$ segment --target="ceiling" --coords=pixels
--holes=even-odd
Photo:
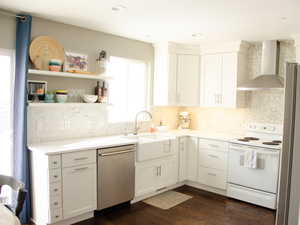
[[[73,0],[1,0],[0,4],[0,8],[16,12],[24,12],[44,18],[60,22],[79,26],[148,42],[170,41],[182,43],[189,43],[193,44],[205,42],[218,41],[229,41],[238,40],[259,41],[269,39],[290,39],[293,34],[300,33],[300,0],[294,0],[186,0]],[[196,33],[201,33],[200,37],[192,37]],[[121,10],[117,11],[111,10],[114,6]]]

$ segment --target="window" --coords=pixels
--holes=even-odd
[[[0,174],[8,175],[12,175],[13,147],[13,140],[12,142],[13,132],[12,124],[13,116],[13,83],[14,79],[13,70],[13,50],[0,49],[0,110],[0,141],[1,145],[0,160]],[[3,196],[9,197],[9,189],[5,187],[3,190]]]
[[[148,85],[148,78],[147,63],[140,61],[132,60],[123,58],[115,57],[110,57],[110,60],[108,68],[108,74],[114,78],[110,83],[109,90],[109,101],[113,106],[110,111],[109,116],[109,122],[115,123],[120,122],[124,122],[133,121],[135,116],[137,112],[147,109]]]

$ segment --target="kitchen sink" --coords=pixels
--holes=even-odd
[[[152,159],[164,157],[170,155],[175,154],[175,137],[167,135],[162,134],[158,134],[144,133],[145,134],[131,135],[125,136],[125,138],[137,140],[138,144],[137,145],[137,151],[136,160],[140,162],[141,161],[151,160]]]

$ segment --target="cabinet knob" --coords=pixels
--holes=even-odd
[[[55,164],[55,165],[59,163],[56,161],[54,161],[53,164]]]
[[[59,218],[59,215],[56,215],[55,218]]]
[[[58,178],[58,175],[55,175],[52,177],[57,178]]]
[[[59,190],[56,188],[55,187],[54,192],[57,192]]]

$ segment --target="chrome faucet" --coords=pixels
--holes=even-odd
[[[135,124],[134,135],[137,135],[138,134],[138,130],[140,129],[138,126],[138,117],[143,114],[147,114],[149,116],[150,120],[153,118],[151,113],[149,111],[143,110],[145,111],[141,111],[136,114],[135,119]]]

